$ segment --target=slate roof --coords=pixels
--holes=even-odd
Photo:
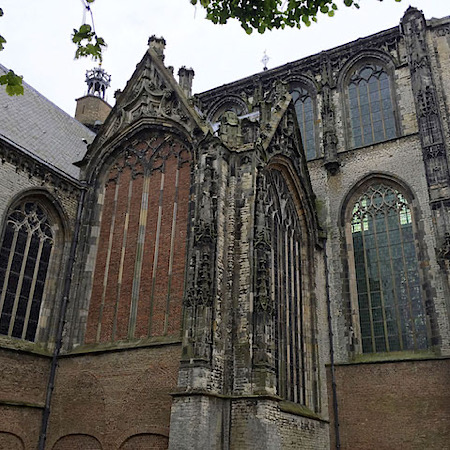
[[[91,144],[96,134],[55,105],[30,86],[24,82],[24,95],[11,97],[6,94],[4,87],[0,87],[0,138],[10,142],[28,153],[35,155],[38,159],[75,178],[79,178],[79,168],[72,164],[81,160],[86,152],[87,146],[83,139]],[[0,64],[0,76],[9,70]]]

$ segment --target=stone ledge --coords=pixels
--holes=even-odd
[[[422,352],[398,352],[374,354],[361,354],[356,356],[351,360],[347,362],[335,363],[334,366],[347,366],[367,364],[375,364],[396,363],[416,361],[427,361],[446,360],[450,359],[450,356],[437,355],[431,351],[426,351]],[[330,362],[325,365],[330,368]]]
[[[75,348],[68,352],[60,355],[61,358],[66,357],[80,356],[86,354],[99,353],[137,349],[149,347],[156,347],[170,345],[181,345],[182,340],[178,337],[164,337],[157,337],[137,340],[129,341],[119,341],[111,343],[86,344]]]
[[[15,401],[13,401],[0,399],[0,407],[4,406],[21,407],[30,408],[43,409],[45,408],[44,404],[34,403]]]

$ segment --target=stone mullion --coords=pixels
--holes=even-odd
[[[164,322],[164,327],[163,334],[167,335],[168,331],[168,327],[170,311],[171,288],[172,280],[173,263],[174,253],[175,237],[177,221],[178,203],[179,177],[180,168],[178,166],[176,172],[175,186],[175,190],[173,206],[172,219],[171,231],[170,244],[169,265],[168,272],[168,289],[166,301],[166,306]]]
[[[115,182],[113,208],[109,233],[108,240],[107,252],[105,264],[105,268],[103,274],[102,293],[99,311],[96,333],[96,337],[95,341],[100,343],[101,330],[102,326],[103,312],[105,304],[106,296],[106,291],[108,284],[109,267],[111,259],[112,250],[113,244],[113,238],[115,226],[116,216],[118,204],[118,195],[120,184],[120,178],[121,172],[118,173],[118,178]]]
[[[158,211],[157,226],[155,240],[153,260],[152,285],[151,289],[150,302],[150,309],[148,325],[148,336],[152,337],[153,318],[155,298],[156,274],[157,274],[159,251],[159,244],[160,238],[162,213],[163,201],[164,185],[165,175],[162,171],[161,176],[160,193],[159,198]]]
[[[36,285],[38,278],[38,272],[41,260],[42,251],[45,240],[43,237],[39,241],[39,247],[37,252],[33,274],[32,282],[30,290],[28,297],[26,310],[21,338],[24,339],[26,338],[26,334],[28,327],[28,323],[30,315],[32,302],[33,300]]]
[[[24,277],[25,269],[28,257],[28,254],[31,242],[32,234],[31,229],[28,234],[25,248],[22,259],[21,269],[19,275],[19,279],[17,285],[15,297],[11,314],[11,317],[8,332],[8,336],[11,336],[12,334],[16,318],[17,311]]]

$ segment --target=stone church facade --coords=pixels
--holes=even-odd
[[[172,68],[164,67],[164,38],[150,37],[148,50],[112,109],[101,97],[108,80],[100,76],[77,105],[76,120],[69,117],[27,85],[22,99],[10,99],[2,92],[0,151],[1,158],[0,339],[0,449],[327,449],[447,448],[450,437],[450,178],[448,158],[450,138],[450,18],[426,20],[420,11],[409,7],[399,26],[197,95],[190,94],[194,70],[182,67],[175,82]]]

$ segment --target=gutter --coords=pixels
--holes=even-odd
[[[329,334],[330,358],[330,367],[331,377],[332,393],[335,439],[336,449],[338,450],[341,448],[340,439],[339,418],[338,411],[338,404],[336,384],[335,373],[334,353],[331,308],[329,281],[329,274],[326,241],[325,239],[323,244],[324,254],[325,278],[326,297],[327,309],[327,314]]]
[[[57,368],[63,341],[63,335],[65,320],[71,285],[73,269],[75,261],[75,257],[80,233],[81,218],[86,194],[86,186],[82,186],[78,206],[74,232],[67,264],[66,273],[64,282],[63,295],[58,321],[58,325],[56,337],[56,344],[53,352],[51,365],[47,388],[45,404],[42,417],[41,429],[39,437],[38,450],[44,450],[46,441],[52,396],[54,388]]]

